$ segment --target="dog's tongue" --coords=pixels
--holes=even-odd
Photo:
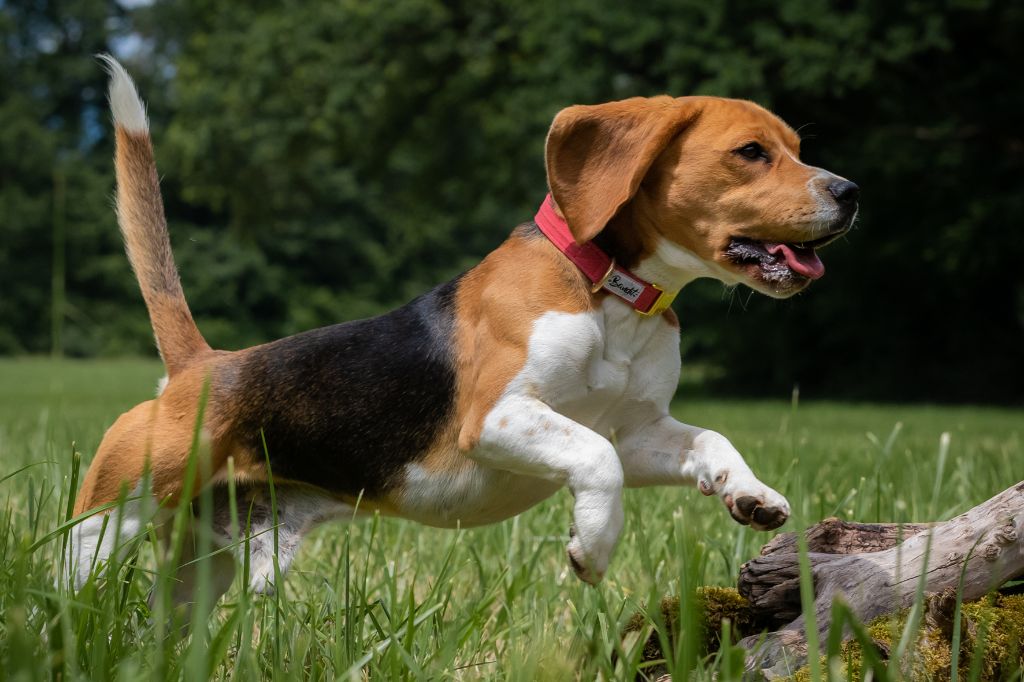
[[[797,273],[814,280],[823,276],[826,269],[814,249],[796,246],[784,243],[766,243],[765,246],[769,254],[776,255],[782,254],[790,268]]]

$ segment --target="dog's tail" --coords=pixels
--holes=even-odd
[[[158,348],[170,378],[187,365],[194,356],[210,349],[194,322],[183,292],[172,254],[145,109],[131,78],[123,67],[110,55],[99,55],[110,76],[109,98],[116,135],[116,206],[119,225],[125,242],[127,254],[140,286],[149,314]]]

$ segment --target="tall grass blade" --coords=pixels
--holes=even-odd
[[[797,534],[801,606],[805,629],[808,655],[808,664],[811,682],[820,682],[822,675],[820,656],[819,635],[817,622],[813,575],[808,554],[808,546],[805,532],[798,532]]]

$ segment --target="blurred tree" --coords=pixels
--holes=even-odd
[[[63,311],[71,323],[63,341],[76,354],[139,352],[148,346],[145,319],[130,272],[126,271],[109,199],[111,186],[110,149],[107,136],[104,76],[90,56],[109,49],[109,40],[121,26],[121,10],[115,2],[103,0],[69,0],[58,3],[41,1],[0,4],[0,242],[0,353],[45,351],[51,346],[50,306],[54,216],[54,187],[62,182],[66,187],[63,214],[66,221],[67,293]]]
[[[719,369],[718,389],[779,394],[799,382],[810,395],[998,401],[1024,398],[1024,240],[1004,235],[1021,211],[1024,143],[1013,123],[1024,95],[1007,81],[1020,59],[1024,6],[993,0],[893,3],[880,0],[655,0],[638,7],[606,0],[543,3],[520,0],[438,0],[226,3],[209,0],[160,1],[125,12],[107,3],[81,1],[62,6],[59,15],[95,25],[91,36],[132,38],[122,50],[152,107],[158,159],[185,288],[204,332],[215,346],[236,347],[330,322],[378,313],[471,266],[532,212],[544,193],[543,142],[550,119],[562,106],[664,92],[749,97],[772,107],[804,135],[804,158],[859,181],[865,193],[859,228],[825,253],[830,275],[795,300],[778,302],[700,282],[679,297],[687,358]],[[3,74],[20,95],[4,98],[2,155],[0,205],[21,221],[0,252],[0,265],[26,270],[25,278],[2,273],[15,295],[0,294],[0,350],[42,350],[47,339],[49,193],[60,150],[77,149],[68,166],[102,186],[88,197],[86,183],[69,181],[69,210],[90,211],[68,221],[72,304],[104,324],[72,320],[66,342],[77,353],[111,352],[148,344],[148,332],[118,249],[111,215],[98,216],[109,182],[106,129],[96,101],[101,74],[82,53],[102,49],[101,43],[47,53],[17,12],[56,22],[50,3],[22,9],[0,6],[3,32],[33,47],[3,57]],[[31,114],[59,93],[70,98],[68,120],[85,121],[63,138]],[[36,158],[15,151],[35,136]],[[38,71],[36,62],[59,68],[59,76]]]

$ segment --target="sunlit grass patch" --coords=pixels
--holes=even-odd
[[[451,532],[380,517],[354,523],[330,522],[310,534],[279,591],[271,597],[248,594],[239,582],[185,635],[153,595],[162,578],[158,544],[140,541],[137,551],[76,593],[58,578],[62,546],[60,535],[41,542],[64,522],[74,487],[73,452],[81,452],[83,472],[105,429],[121,411],[152,396],[163,369],[156,363],[139,361],[65,362],[0,360],[0,669],[7,678],[120,679],[154,678],[323,679],[630,679],[653,670],[641,661],[644,640],[624,645],[620,632],[634,616],[646,633],[664,641],[668,669],[698,671],[698,678],[730,679],[740,672],[732,648],[709,654],[686,638],[670,640],[665,619],[654,606],[665,596],[680,598],[683,628],[697,626],[696,602],[687,588],[734,585],[738,569],[769,537],[733,523],[719,503],[692,490],[652,489],[626,492],[627,526],[605,583],[594,590],[576,581],[563,553],[572,508],[566,492],[511,521],[484,528]],[[939,520],[966,510],[1021,478],[1023,415],[1019,410],[803,403],[702,400],[675,404],[674,413],[684,421],[718,429],[731,438],[761,478],[788,496],[795,514],[783,530],[801,527],[833,514],[866,522]],[[951,433],[949,451],[936,488],[940,436]]]

